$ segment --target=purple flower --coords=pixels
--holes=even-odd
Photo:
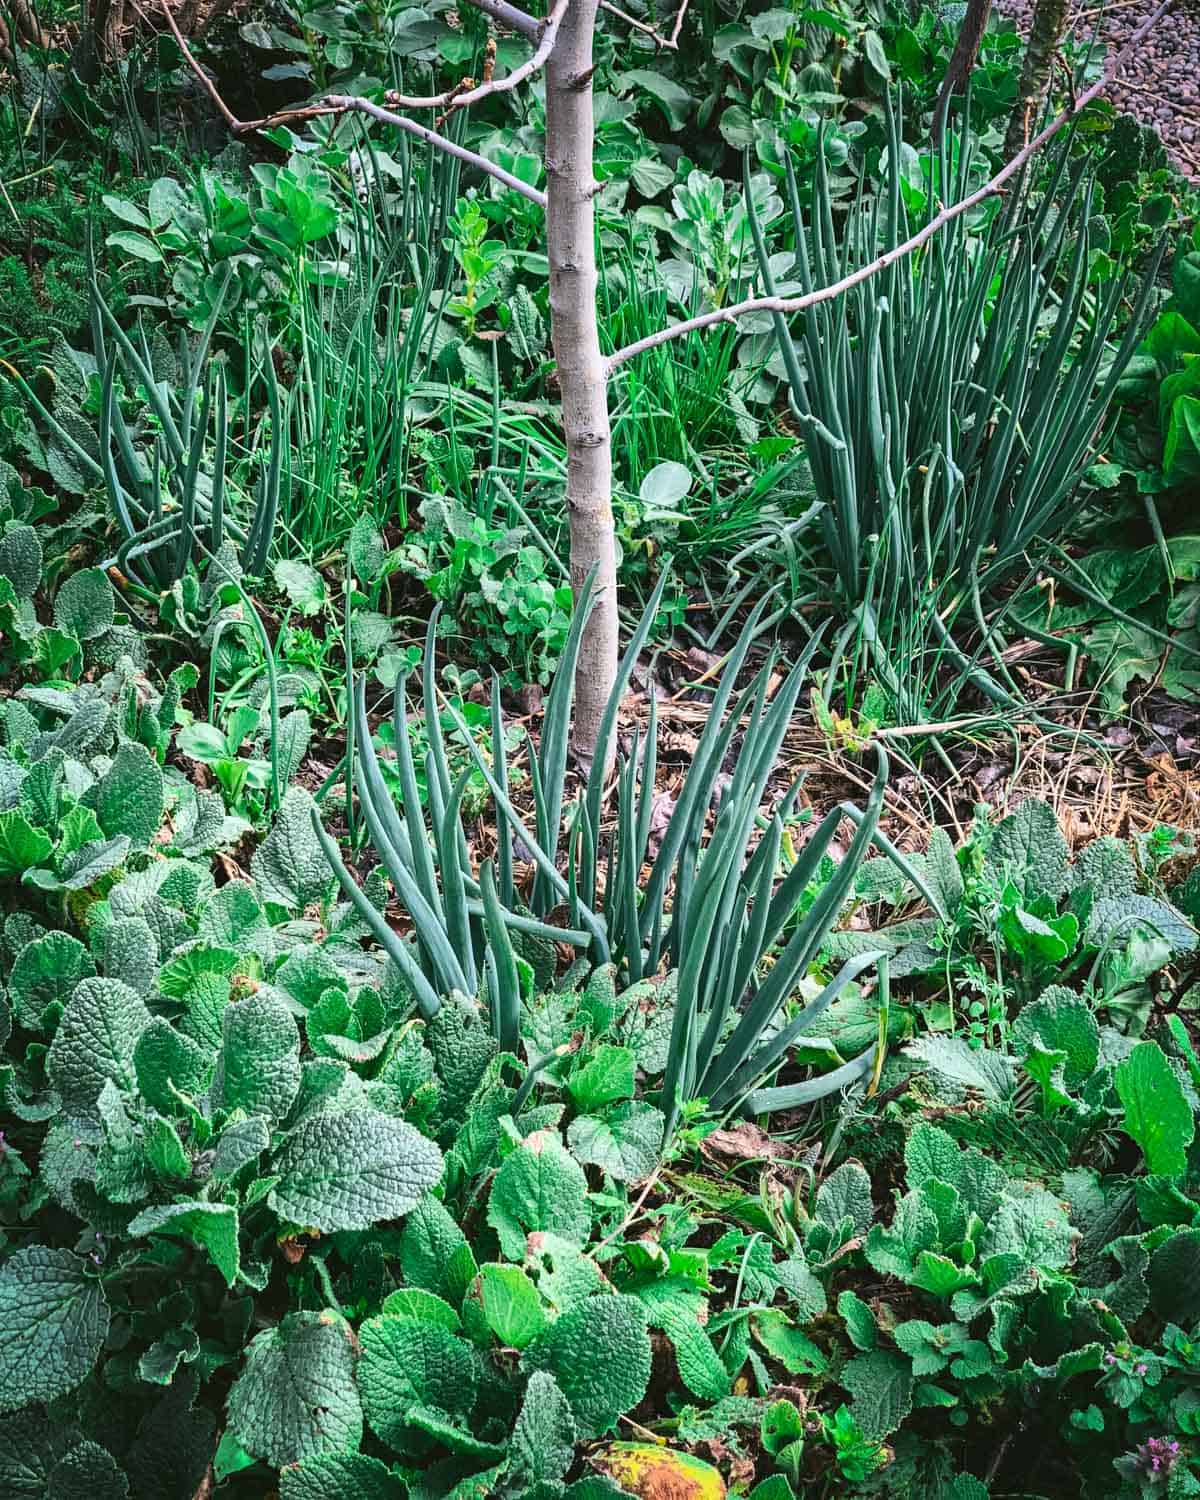
[[[1155,1437],[1135,1449],[1134,1467],[1136,1471],[1147,1477],[1157,1480],[1166,1479],[1172,1472],[1180,1455],[1180,1446],[1177,1440]]]

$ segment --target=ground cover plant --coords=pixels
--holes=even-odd
[[[1172,1500],[1200,1493],[1200,853],[1196,844],[1196,196],[1151,130],[1103,102],[1114,58],[1072,39],[1031,47],[1006,19],[870,0],[811,7],[556,5],[540,20],[497,0],[466,5],[10,8],[0,39],[0,1193],[0,1500],[411,1500],[911,1496],[916,1500]],[[580,551],[581,495],[606,533]]]

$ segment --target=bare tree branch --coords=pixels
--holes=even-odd
[[[186,61],[202,84],[231,131],[237,134],[259,131],[278,125],[290,126],[314,118],[340,115],[353,112],[362,113],[412,135],[443,152],[467,163],[544,209],[546,205],[545,193],[480,155],[441,135],[429,128],[361,97],[332,95],[314,104],[294,107],[260,119],[244,121],[234,115],[192,53],[177,24],[168,0],[162,0],[162,8],[177,45]],[[564,12],[566,0],[559,0]],[[491,86],[483,85],[487,92],[492,92]]]
[[[779,314],[791,314],[839,296],[919,249],[948,223],[1000,191],[1004,184],[1020,171],[1032,156],[1097,97],[1112,81],[1155,24],[1174,7],[1175,0],[1165,0],[1130,36],[1124,47],[1107,64],[1099,79],[1073,101],[1071,105],[1035,137],[983,186],[955,204],[942,209],[930,222],[907,240],[837,282],[798,297],[759,296],[680,321],[615,351],[606,361],[609,375],[633,358],[674,339],[714,325],[731,322],[748,313],[763,311]]]
[[[500,24],[505,26],[530,40],[536,41],[544,22],[530,15],[504,0],[470,0],[471,4]]]
[[[455,86],[436,96],[406,96],[390,90],[384,97],[389,107],[411,109],[446,108],[448,113],[475,103],[490,95],[509,91],[543,68],[554,46],[569,0],[558,0],[545,20],[537,23],[540,31],[535,51],[527,60],[501,79],[488,79],[476,86]]]
[[[413,135],[436,148],[469,164],[544,209],[546,205],[546,195],[542,190],[528,184],[498,165],[441,135],[429,128],[380,106],[362,97],[331,95],[324,102],[330,107],[328,112],[339,113],[359,112]]]
[[[600,0],[600,8],[618,17],[633,27],[647,34],[654,39],[659,48],[677,50],[679,38],[690,0],[681,0],[670,33],[666,35],[655,27],[632,16],[607,0]]]

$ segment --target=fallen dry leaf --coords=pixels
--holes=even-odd
[[[774,1140],[761,1129],[750,1121],[743,1121],[735,1125],[714,1131],[705,1137],[701,1144],[702,1152],[711,1158],[719,1156],[729,1159],[745,1161],[774,1158],[789,1153],[786,1143]]]
[[[694,1456],[648,1443],[614,1443],[590,1460],[594,1466],[614,1479],[627,1491],[643,1500],[726,1500],[726,1484],[719,1470]]]

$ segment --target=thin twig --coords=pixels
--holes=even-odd
[[[839,296],[918,250],[947,224],[995,194],[1025,166],[1026,162],[1109,85],[1125,62],[1157,22],[1173,8],[1174,0],[1166,0],[1131,35],[1127,43],[1106,67],[1097,82],[1081,93],[1071,106],[1024,146],[990,181],[960,201],[941,210],[930,222],[906,241],[833,284],[796,297],[758,296],[675,323],[613,352],[605,364],[609,375],[629,360],[671,340],[716,324],[732,322],[748,313],[763,311],[779,314],[791,314]]]
[[[670,34],[665,35],[655,27],[630,15],[607,0],[600,0],[600,8],[616,16],[628,24],[650,36],[660,49],[676,50],[683,23],[690,0],[683,0],[676,13]]]
[[[639,1217],[643,1208],[663,1169],[662,1162],[650,1174],[638,1198],[621,1222],[603,1239],[594,1247],[591,1253],[594,1259],[596,1252],[624,1233]]]
[[[504,0],[469,0],[473,5],[499,23],[531,40],[536,40],[541,28],[544,23]]]
[[[212,81],[200,66],[183,37],[167,0],[162,0],[162,9],[182,55],[204,87],[231,131],[240,134],[263,130],[278,125],[290,125],[316,118],[359,112],[413,135],[424,142],[473,166],[544,209],[546,205],[546,193],[521,180],[503,168],[429,128],[359,96],[332,95],[314,104],[294,107],[257,120],[243,121],[233,114]]]
[[[436,96],[406,96],[390,90],[385,96],[386,104],[392,107],[410,109],[445,108],[447,113],[470,105],[493,94],[510,91],[544,66],[556,42],[558,31],[567,8],[568,0],[559,0],[544,21],[538,23],[540,31],[535,51],[527,60],[501,79],[486,80],[477,86],[455,86]]]

